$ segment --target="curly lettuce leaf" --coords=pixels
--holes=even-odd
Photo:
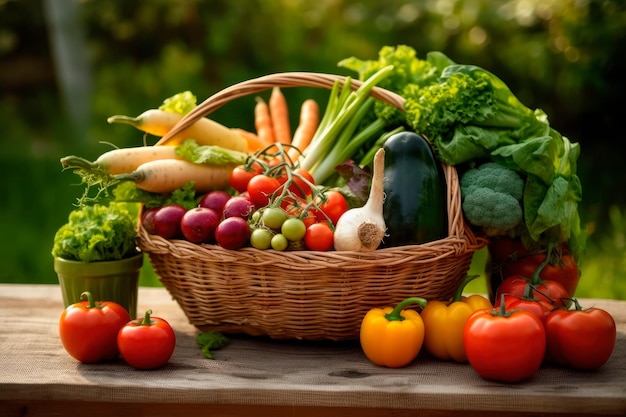
[[[165,99],[162,104],[159,108],[159,110],[176,113],[181,115],[185,115],[195,108],[197,105],[197,100],[196,96],[189,91],[184,91],[173,96]]]
[[[227,164],[244,164],[249,156],[247,153],[232,150],[222,147],[214,145],[199,145],[192,139],[188,139],[178,146],[175,151],[177,155],[191,162],[198,164],[212,164],[216,165]]]
[[[122,259],[137,253],[136,242],[136,220],[121,204],[112,203],[108,205],[97,205],[84,206],[71,212],[68,217],[68,222],[60,227],[55,234],[52,251],[53,257],[61,257],[65,259],[86,262],[117,260]]]
[[[178,204],[188,209],[190,209],[197,206],[198,202],[193,182],[189,182],[181,188],[176,190],[169,194],[154,193],[143,190],[137,187],[136,183],[129,181],[121,183],[115,187],[112,192],[114,201],[118,202],[133,203],[139,203],[145,205],[146,208],[159,207],[170,204]]]

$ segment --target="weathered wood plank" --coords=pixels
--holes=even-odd
[[[0,285],[0,415],[60,415],[63,408],[78,400],[98,411],[89,414],[93,416],[115,413],[122,406],[129,410],[141,408],[146,415],[165,415],[175,407],[190,411],[214,411],[220,415],[240,415],[265,408],[269,415],[302,415],[312,415],[323,409],[325,414],[369,416],[383,409],[392,410],[385,415],[407,415],[418,410],[430,410],[433,415],[489,415],[507,411],[509,415],[565,413],[626,415],[626,301],[610,300],[580,300],[585,306],[595,305],[610,311],[618,324],[619,335],[615,352],[607,364],[596,372],[577,372],[546,364],[531,381],[508,385],[482,380],[469,365],[434,360],[424,353],[410,366],[398,370],[376,367],[365,358],[356,342],[314,342],[280,341],[243,336],[229,336],[230,344],[216,353],[216,360],[206,360],[195,343],[196,329],[188,323],[182,311],[163,288],[140,288],[139,312],[149,308],[172,324],[177,334],[176,350],[168,365],[157,371],[135,371],[119,360],[102,364],[87,365],[78,363],[64,351],[57,334],[57,323],[63,308],[60,290],[56,285]]]

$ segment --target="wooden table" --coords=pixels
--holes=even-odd
[[[410,367],[399,369],[388,369],[375,366],[364,357],[357,343],[320,343],[272,340],[240,336],[229,336],[230,344],[216,353],[216,360],[205,359],[195,341],[197,330],[188,323],[182,311],[163,288],[139,288],[139,312],[152,307],[154,314],[168,319],[177,333],[177,345],[169,364],[159,370],[135,371],[120,360],[108,363],[87,365],[78,363],[64,351],[57,334],[57,322],[63,308],[60,289],[54,285],[22,285],[0,284],[0,416],[58,416],[81,415],[93,417],[117,415],[140,416],[198,415],[215,416],[406,416],[410,415],[461,416],[626,415],[626,301],[608,300],[580,300],[584,305],[604,308],[614,316],[619,330],[616,348],[608,363],[596,372],[579,372],[545,365],[531,381],[508,385],[482,380],[469,365],[435,360],[423,352]]]

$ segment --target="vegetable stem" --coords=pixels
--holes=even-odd
[[[419,304],[423,308],[426,306],[427,302],[424,298],[418,297],[411,297],[404,300],[397,304],[393,310],[389,313],[385,315],[385,318],[390,321],[402,321],[406,318],[401,315],[402,310],[406,307],[411,304]]]
[[[380,69],[355,90],[350,89],[351,79],[347,77],[339,93],[339,82],[334,83],[326,110],[315,135],[311,143],[306,149],[300,160],[301,167],[311,172],[317,184],[321,184],[332,175],[334,167],[344,162],[366,141],[384,127],[384,122],[380,120],[371,123],[365,131],[355,135],[354,133],[373,105],[375,100],[369,96],[372,88],[391,73],[394,66],[390,65]]]
[[[87,300],[88,304],[88,308],[93,308],[97,307],[92,294],[90,292],[86,291],[84,292],[82,292],[80,298],[84,300],[85,299]]]
[[[454,302],[461,301],[463,292],[468,283],[481,276],[477,274],[475,275],[469,275],[465,277],[457,289],[453,297],[452,301]]]
[[[130,125],[134,127],[137,127],[141,125],[141,119],[137,117],[132,117],[124,115],[115,115],[108,118],[107,117],[107,122],[110,124],[115,123],[119,123],[126,124]]]
[[[153,313],[151,309],[147,309],[142,320],[139,324],[143,326],[149,326],[153,324],[154,323],[151,318],[152,313]]]

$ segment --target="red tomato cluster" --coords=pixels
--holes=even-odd
[[[607,362],[613,351],[616,339],[616,326],[613,317],[606,311],[596,308],[582,309],[577,300],[573,299],[575,308],[569,309],[563,306],[554,308],[542,321],[534,312],[521,308],[509,309],[504,305],[492,310],[480,310],[470,316],[464,328],[464,341],[467,357],[470,364],[484,379],[513,383],[528,379],[535,375],[545,361],[552,361],[561,366],[579,370],[593,370],[599,368]]]
[[[565,243],[548,251],[546,248],[534,249],[527,249],[519,239],[501,237],[492,239],[489,245],[489,252],[492,264],[489,290],[493,303],[498,286],[507,278],[519,276],[526,278],[532,277],[542,263],[548,259],[547,263],[539,273],[539,278],[544,281],[554,281],[560,283],[571,297],[573,297],[580,278],[580,271],[574,258],[569,251]]]
[[[119,303],[95,301],[90,293],[86,292],[80,296],[88,299],[72,305],[66,308],[61,315],[59,323],[59,336],[66,351],[75,359],[84,363],[94,363],[116,359],[120,355],[131,366],[137,369],[152,369],[160,367],[168,362],[174,350],[176,338],[172,328],[164,319],[152,316],[152,311],[148,310],[143,318],[131,321],[128,313]]]
[[[573,297],[579,278],[579,271],[565,244],[553,250],[531,252],[525,249],[521,242],[510,239],[502,239],[490,245],[490,254],[499,265],[504,275],[491,290],[495,308],[474,313],[468,320],[464,329],[464,341],[468,361],[483,378],[507,382],[517,382],[532,377],[546,360],[552,361],[559,365],[582,370],[598,369],[608,360],[614,348],[616,337],[616,328],[614,320],[608,312],[595,308],[583,309]],[[571,304],[575,305],[572,310],[567,307]]]
[[[188,210],[176,204],[145,210],[142,215],[142,225],[147,232],[168,239],[185,239],[194,243],[217,244],[227,249],[238,249],[251,244],[254,248],[283,250],[303,245],[307,250],[325,251],[333,249],[333,228],[340,216],[348,210],[347,200],[340,192],[332,190],[314,190],[314,179],[309,172],[301,168],[274,170],[272,176],[266,174],[258,164],[253,164],[253,168],[247,169],[243,166],[235,167],[230,176],[230,186],[239,193],[233,196],[224,191],[214,191],[202,196],[197,207]],[[283,218],[297,219],[303,225],[287,222],[288,231],[281,230],[283,222],[267,224],[263,222],[264,212],[280,210]],[[256,232],[260,228],[264,230]]]

